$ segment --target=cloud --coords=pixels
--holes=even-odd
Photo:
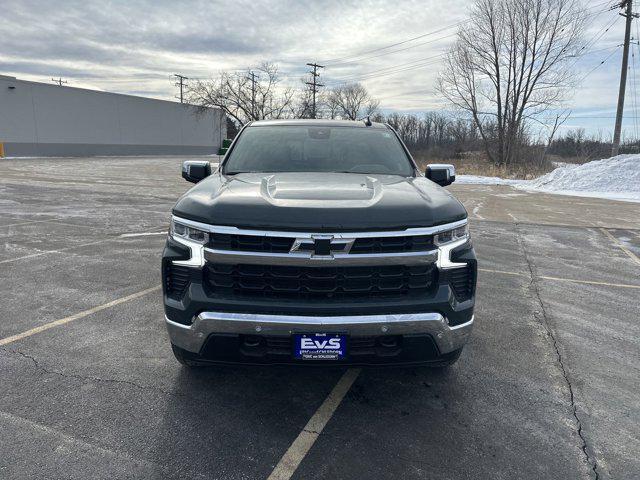
[[[48,81],[51,76],[65,76],[71,85],[174,99],[175,91],[171,75],[178,72],[193,79],[209,77],[222,70],[246,69],[266,61],[277,62],[285,84],[297,86],[307,69],[305,63],[310,61],[327,62],[320,81],[330,87],[348,81],[362,81],[386,110],[419,112],[445,107],[433,89],[440,65],[438,55],[451,45],[456,23],[466,20],[471,0],[395,0],[351,0],[255,0],[251,1],[193,0],[178,2],[163,0],[70,0],[62,2],[39,0],[4,0],[0,36],[0,72],[31,80]],[[593,69],[588,78],[581,82],[567,106],[576,109],[603,109],[615,103],[620,54],[614,47],[623,40],[623,24],[616,13],[599,7],[601,0],[593,0],[585,42],[597,37],[597,48],[612,47],[583,56],[574,66],[578,80]],[[432,32],[439,32],[386,50],[379,48]],[[612,52],[612,56],[601,66],[600,61]],[[609,127],[604,119],[596,127]]]

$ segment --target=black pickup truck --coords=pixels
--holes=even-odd
[[[185,179],[196,184],[176,202],[162,259],[163,293],[166,322],[175,356],[183,365],[198,366],[210,363],[297,364],[394,364],[446,366],[456,361],[472,330],[477,265],[467,226],[467,214],[462,204],[443,188],[456,179],[452,165],[428,165],[425,176],[420,172],[403,142],[390,126],[367,121],[276,120],[252,122],[240,131],[219,166],[206,161],[185,161],[181,172]]]

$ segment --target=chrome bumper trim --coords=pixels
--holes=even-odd
[[[286,336],[296,333],[325,332],[339,332],[351,335],[368,336],[417,334],[430,334],[435,341],[441,354],[448,353],[463,346],[470,336],[474,321],[474,316],[466,323],[449,327],[447,320],[439,313],[427,313],[351,316],[335,316],[323,317],[249,314],[221,312],[203,312],[195,318],[191,325],[185,325],[172,321],[165,316],[166,324],[172,343],[186,350],[199,353],[210,334],[240,334]]]
[[[194,221],[172,215],[172,220],[176,221],[182,224],[213,233],[260,236],[298,238],[312,238],[319,235],[324,236],[330,236],[336,239],[368,238],[406,236],[431,235],[459,227],[467,224],[467,219],[460,220],[455,222],[430,227],[408,228],[404,230],[382,231],[350,232],[309,232],[260,230],[246,229],[230,226],[213,225]]]
[[[328,255],[316,255],[311,252],[295,250],[295,244],[289,253],[278,253],[212,249],[183,238],[172,235],[172,239],[190,248],[192,257],[187,260],[174,260],[173,264],[197,268],[203,268],[205,260],[214,263],[229,264],[248,263],[261,265],[310,266],[347,266],[420,265],[436,263],[439,269],[448,269],[465,267],[467,263],[451,262],[449,253],[469,240],[465,238],[429,251],[388,253],[360,254],[335,252]],[[236,227],[210,225],[173,216],[172,221],[213,233],[260,236],[289,237],[299,243],[320,237],[330,238],[338,243],[351,243],[360,238],[431,235],[465,225],[467,219],[433,227],[411,228],[400,231],[347,232],[331,233],[291,232],[240,229]]]
[[[204,246],[199,243],[175,236],[171,236],[172,240],[185,246],[189,247],[191,253],[191,257],[186,260],[173,260],[172,263],[176,265],[191,267],[196,268],[202,268],[205,262],[204,251]]]
[[[419,252],[406,252],[387,254],[333,254],[329,256],[320,256],[305,252],[289,253],[278,253],[231,251],[204,248],[204,255],[206,260],[213,263],[231,264],[246,263],[265,265],[279,265],[308,267],[313,266],[367,266],[390,265],[418,265],[435,263],[438,259],[438,250]]]

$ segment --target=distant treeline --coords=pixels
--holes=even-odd
[[[552,141],[548,149],[548,154],[555,155],[564,158],[574,158],[580,161],[587,161],[611,157],[612,143],[610,139],[603,139],[602,134],[596,134],[587,136],[584,129],[578,128],[567,132]],[[639,153],[639,145],[638,140],[625,140],[620,148],[620,154]]]
[[[473,152],[482,153],[483,145],[479,132],[473,122],[432,111],[422,116],[407,114],[402,115],[396,113],[387,115],[377,114],[374,117],[376,121],[389,123],[398,133],[411,150],[419,152],[423,158],[440,159],[461,159]],[[610,157],[612,142],[608,139],[604,139],[601,134],[587,136],[584,129],[575,129],[564,132],[560,129],[550,143],[547,138],[534,138],[530,133],[520,135],[521,162],[530,162],[534,157],[536,162],[542,161],[542,157],[555,156],[580,162]],[[621,146],[620,153],[639,153],[638,141],[627,141]]]

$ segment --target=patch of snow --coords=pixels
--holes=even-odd
[[[526,182],[525,180],[507,179],[496,177],[491,177],[471,175],[456,175],[456,183],[463,184],[473,184],[496,185],[517,185],[521,183]]]
[[[631,155],[619,155],[615,157],[589,162],[581,165],[573,164],[562,165],[547,174],[532,180],[518,180],[466,175],[456,176],[456,182],[470,184],[499,185],[509,185],[521,190],[575,196],[603,198],[636,202],[640,202],[640,153]]]

